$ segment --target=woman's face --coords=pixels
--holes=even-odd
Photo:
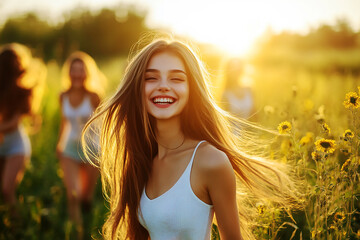
[[[188,102],[189,94],[189,84],[187,75],[183,61],[175,54],[170,52],[161,52],[153,55],[151,58],[146,69],[145,76],[145,86],[144,90],[146,106],[148,113],[157,119],[161,119],[163,120],[178,117],[185,107]]]
[[[70,69],[70,75],[71,83],[72,87],[77,88],[82,88],[84,85],[85,80],[87,76],[86,74],[85,67],[83,62],[78,60],[76,60],[72,62]]]

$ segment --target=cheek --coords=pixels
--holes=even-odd
[[[189,97],[189,89],[188,85],[184,85],[178,88],[178,93],[181,94],[182,98],[187,102]]]
[[[144,86],[144,91],[143,91],[145,99],[148,99],[150,97],[152,90],[151,84],[147,83],[145,83]]]
[[[73,78],[78,78],[85,79],[87,76],[86,72],[82,71],[71,71],[70,73],[70,77]]]
[[[86,73],[82,73],[81,76],[81,78],[85,80],[87,78],[87,74]]]
[[[143,90],[143,94],[142,98],[143,98],[142,100],[146,110],[148,111],[148,110],[150,106],[149,98],[150,98],[152,90],[150,89],[152,89],[150,85],[148,84],[144,84]]]

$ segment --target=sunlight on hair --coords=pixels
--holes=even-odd
[[[158,153],[158,145],[155,134],[156,128],[153,117],[146,111],[144,95],[144,74],[148,63],[155,54],[168,51],[178,55],[183,60],[189,79],[189,101],[180,116],[182,133],[190,139],[204,140],[226,154],[238,179],[239,187],[242,191],[239,198],[241,210],[240,217],[244,222],[240,225],[242,234],[248,238],[253,239],[249,226],[253,225],[248,218],[253,207],[251,203],[253,199],[269,200],[286,207],[296,206],[298,197],[296,189],[290,176],[291,169],[280,163],[275,162],[276,157],[269,158],[271,149],[269,147],[277,133],[245,120],[231,115],[220,108],[216,104],[208,83],[210,77],[197,54],[185,43],[178,40],[161,38],[153,40],[139,51],[134,51],[116,93],[102,104],[85,127],[82,138],[83,149],[88,150],[92,148],[85,139],[93,134],[98,134],[100,141],[100,155],[94,156],[91,152],[87,151],[87,157],[90,162],[92,157],[98,158],[100,167],[104,194],[110,204],[110,214],[102,230],[105,238],[116,239],[122,230],[126,228],[126,236],[132,239],[145,239],[147,233],[141,225],[138,218],[138,209],[141,195],[150,173],[152,160]],[[135,49],[145,45],[139,42]]]

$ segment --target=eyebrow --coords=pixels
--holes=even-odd
[[[178,69],[172,69],[168,71],[171,73],[182,73],[186,75],[187,75],[185,71]],[[160,72],[159,70],[155,69],[146,69],[145,73],[146,72],[157,72],[155,73]]]

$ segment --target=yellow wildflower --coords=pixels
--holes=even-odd
[[[345,161],[341,168],[341,172],[345,172],[350,164],[351,163],[351,159],[349,157],[349,159]]]
[[[258,205],[257,209],[259,214],[261,215],[264,214],[265,210],[265,206],[263,205]]]
[[[331,132],[330,128],[329,128],[328,124],[324,123],[322,125],[322,129],[326,134],[330,134]]]
[[[319,123],[323,123],[325,119],[325,107],[326,106],[322,105],[318,108],[316,115],[315,113],[315,118]]]
[[[265,114],[270,115],[270,114],[274,114],[275,110],[273,106],[268,105],[264,107],[264,110]]]
[[[359,229],[356,234],[357,238],[360,238],[360,229]],[[360,88],[360,87],[359,86],[359,88]],[[359,90],[360,92],[360,89]]]
[[[318,153],[314,151],[314,152],[311,153],[312,159],[315,161],[320,161],[321,159],[321,155]]]
[[[345,220],[345,215],[343,213],[339,212],[337,212],[336,214],[335,212],[334,219],[336,221],[343,222],[341,221]]]
[[[347,141],[353,138],[354,137],[354,133],[350,130],[349,129],[345,130],[345,131],[343,135],[344,140]]]
[[[310,139],[306,136],[305,136],[301,138],[300,141],[300,145],[303,146],[310,142]]]
[[[304,146],[305,145],[310,142],[313,141],[314,135],[312,132],[307,132],[305,136],[300,139],[300,145]]]
[[[290,122],[286,121],[283,122],[278,125],[278,129],[280,134],[285,134],[291,131],[292,126]]]
[[[355,92],[348,92],[345,97],[345,101],[343,103],[345,107],[349,109],[349,108],[354,109],[359,108],[360,104],[360,99],[357,93]]]
[[[347,148],[343,149],[340,149],[341,152],[346,156],[350,154],[351,154],[351,153],[350,149],[345,149]]]
[[[326,153],[333,153],[335,151],[336,147],[335,140],[327,139],[322,138],[322,139],[319,140],[315,142],[316,148],[319,151]]]
[[[314,231],[311,231],[312,238],[313,238],[317,237],[315,236],[321,234],[322,231],[320,230],[316,230],[318,231],[312,230]]]
[[[311,232],[312,238],[315,238],[316,234],[316,231],[314,230],[312,231]]]
[[[310,132],[307,132],[306,135],[310,140],[311,141],[315,140],[314,139],[314,133]]]
[[[336,226],[332,225],[331,224],[330,229],[336,230]]]

